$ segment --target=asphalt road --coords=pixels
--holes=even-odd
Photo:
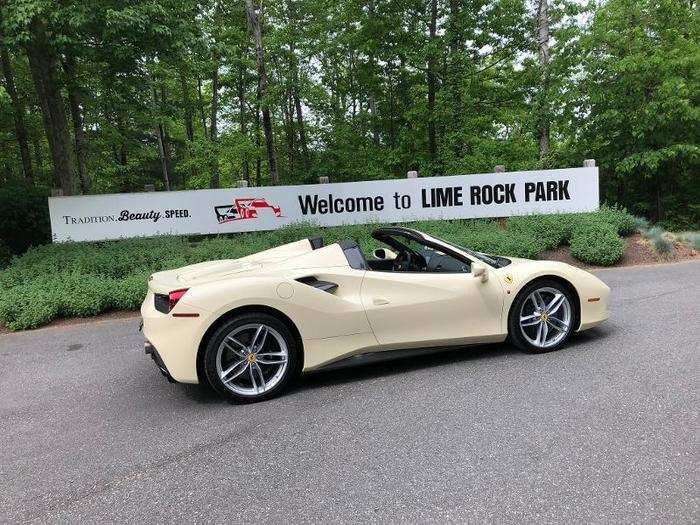
[[[143,352],[137,319],[126,319],[0,335],[0,521],[239,522],[689,522],[698,523],[698,378],[700,262],[673,265],[604,270],[598,275],[614,289],[613,316],[604,326],[577,336],[568,348],[551,354],[525,355],[502,345],[456,350],[309,375],[287,396],[250,406],[230,406],[198,387],[168,384]]]

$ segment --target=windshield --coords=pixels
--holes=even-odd
[[[456,249],[464,252],[494,267],[499,268],[506,266],[512,261],[504,257],[496,256],[487,254],[480,252],[476,252],[472,250],[443,240],[442,242]]]

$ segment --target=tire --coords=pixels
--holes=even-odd
[[[557,350],[566,344],[575,328],[575,323],[578,318],[577,306],[572,294],[567,288],[557,281],[548,279],[542,279],[528,284],[518,295],[510,308],[508,323],[508,332],[510,341],[517,347],[527,352],[534,353],[542,353]]]
[[[249,403],[261,401],[277,396],[286,390],[298,374],[301,363],[300,351],[294,337],[287,326],[276,317],[263,313],[246,313],[230,319],[217,329],[206,344],[203,362],[206,380],[219,395],[234,403]]]

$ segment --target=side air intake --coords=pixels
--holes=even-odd
[[[313,276],[308,276],[295,279],[299,282],[315,288],[325,292],[333,294],[336,290],[338,288],[338,284],[332,282],[319,280]]]

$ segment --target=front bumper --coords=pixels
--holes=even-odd
[[[601,282],[600,285],[592,289],[587,289],[582,295],[580,291],[581,311],[581,320],[578,332],[597,326],[609,318],[611,314],[610,309],[610,288]]]

